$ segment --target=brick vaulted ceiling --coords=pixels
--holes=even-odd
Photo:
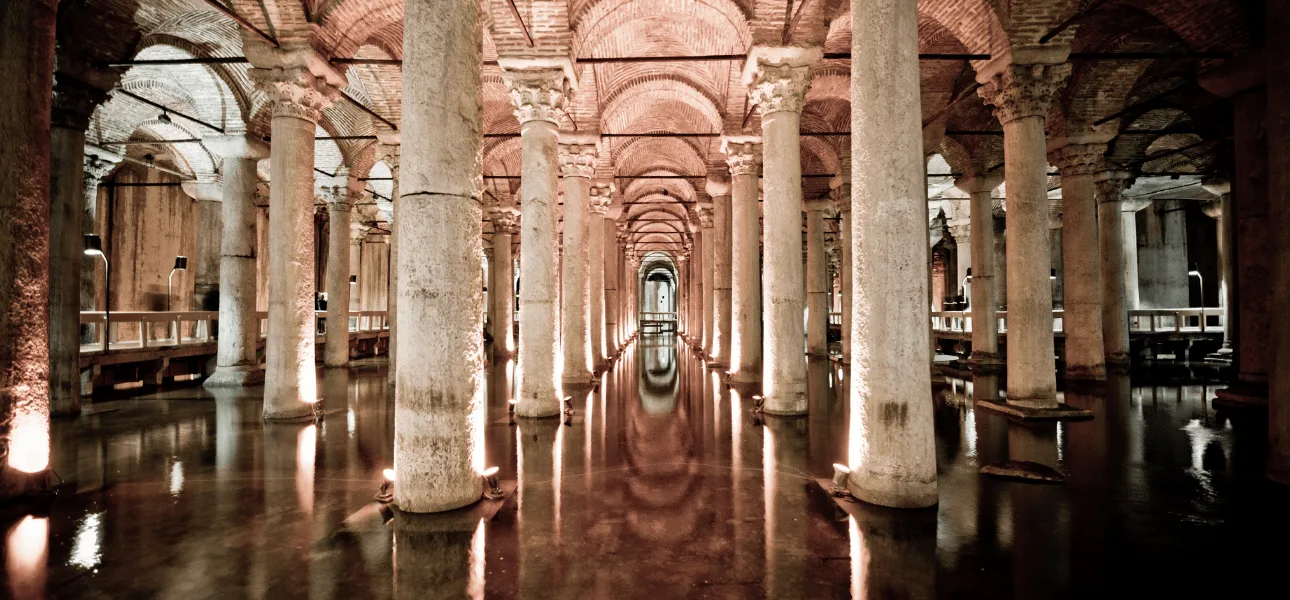
[[[828,194],[829,177],[849,171],[849,139],[843,135],[849,124],[849,60],[828,56],[851,51],[851,3],[839,0],[506,0],[482,0],[485,13],[483,112],[486,134],[517,134],[519,129],[495,59],[500,55],[544,55],[574,58],[580,84],[561,128],[614,134],[733,133],[761,130],[740,78],[742,59],[662,62],[600,62],[593,60],[630,57],[743,56],[754,45],[816,45],[825,48],[802,116],[802,166],[806,198]],[[1120,131],[1107,156],[1120,164],[1141,163],[1153,152],[1190,146],[1170,157],[1169,166],[1203,172],[1223,166],[1222,145],[1193,143],[1230,136],[1230,106],[1196,86],[1196,74],[1228,55],[1237,56],[1253,47],[1259,26],[1250,22],[1252,11],[1240,0],[919,0],[920,52],[931,55],[1002,54],[1066,25],[1050,43],[1069,44],[1077,57],[1066,92],[1048,119],[1050,136],[1073,132],[1107,116],[1124,113],[1108,125]],[[162,123],[156,108],[119,93],[96,110],[87,139],[91,145],[123,140],[159,140],[163,144],[128,146],[130,153],[150,152],[192,177],[211,176],[219,163],[200,143],[163,143],[201,137],[214,127],[268,134],[267,98],[253,87],[241,58],[243,29],[205,0],[68,0],[60,8],[60,52],[90,64],[167,59],[228,59],[219,63],[123,66],[120,88],[206,122],[205,126],[180,118]],[[390,129],[370,112],[397,126],[401,119],[401,57],[404,0],[222,0],[226,8],[276,40],[307,39],[347,77],[346,100],[326,109],[319,137],[370,136]],[[695,204],[706,201],[702,175],[726,172],[717,137],[614,137],[606,139],[597,164],[598,178],[617,178],[616,212],[637,238],[679,243],[696,224]],[[940,154],[952,172],[968,174],[993,167],[1003,160],[999,124],[972,91],[976,61],[924,59],[921,64],[921,93],[927,155]],[[389,167],[380,162],[373,138],[316,141],[317,168],[330,174],[343,166],[365,177],[378,199],[390,196]],[[514,177],[520,170],[519,138],[494,136],[484,140],[485,174]],[[490,178],[488,202],[515,203],[518,179]],[[641,175],[698,175],[696,179],[625,179]],[[1107,59],[1105,53],[1135,52],[1148,58]],[[1127,130],[1169,131],[1161,134],[1123,134]]]

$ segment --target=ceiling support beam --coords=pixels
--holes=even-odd
[[[225,133],[224,129],[170,108],[128,91],[123,88],[116,88],[112,93],[119,93],[125,96],[159,109],[166,113],[172,114],[211,129],[220,133]]]
[[[233,20],[239,25],[256,35],[266,42],[270,44],[275,48],[279,48],[280,44],[276,39],[261,30],[257,28],[243,17],[234,12],[217,0],[202,0],[207,4],[214,8],[221,13]]]

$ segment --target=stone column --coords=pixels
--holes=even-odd
[[[853,298],[853,281],[852,274],[854,267],[852,242],[851,195],[851,186],[849,177],[837,177],[830,184],[834,191],[834,207],[840,217],[837,245],[839,250],[839,276],[841,303],[841,335],[840,339],[841,349],[841,363],[851,364],[851,333]]]
[[[558,156],[564,187],[563,259],[561,263],[561,342],[563,361],[562,381],[565,386],[585,386],[593,381],[594,362],[590,355],[589,320],[589,230],[590,179],[593,175],[598,147],[598,137],[562,131],[558,147]]]
[[[192,310],[217,310],[219,302],[220,271],[223,225],[223,185],[218,177],[199,177],[195,182],[184,182],[183,191],[196,202],[197,228],[195,255],[190,258],[189,265],[194,283]]]
[[[324,353],[324,366],[330,368],[347,368],[349,364],[349,324],[350,292],[349,277],[351,269],[349,251],[349,240],[354,199],[362,194],[363,183],[348,174],[348,168],[342,168],[335,178],[324,186],[329,218],[328,259],[326,267],[327,317],[326,342]]]
[[[285,419],[313,416],[318,399],[315,363],[314,268],[313,227],[314,189],[314,134],[323,109],[328,106],[346,80],[330,68],[326,60],[307,47],[289,51],[272,49],[250,39],[244,39],[244,51],[253,66],[250,75],[272,102],[272,145],[269,164],[274,180],[270,188],[268,326],[265,354],[264,418]]]
[[[97,234],[106,239],[105,231],[98,217],[98,189],[100,184],[115,168],[124,159],[123,155],[95,147],[84,146],[83,200],[81,234]],[[80,310],[85,311],[103,310],[105,306],[99,306],[97,300],[101,289],[106,298],[105,279],[106,275],[101,273],[101,258],[81,254],[80,297]],[[95,332],[88,327],[82,332],[81,343],[93,343]]]
[[[0,500],[45,488],[50,454],[50,356],[47,341],[49,333],[49,262],[51,147],[50,127],[56,3],[51,0],[18,0],[0,4],[0,77],[6,85],[4,109],[0,111],[0,134],[5,148],[0,153],[0,255],[4,276],[0,278],[0,395],[0,445],[5,464],[0,466]]]
[[[998,175],[984,175],[956,180],[955,186],[970,196],[970,229],[971,256],[970,305],[972,324],[972,350],[969,363],[974,372],[999,372],[1003,365],[998,346],[998,328],[996,290],[996,271],[994,202],[991,198],[991,192],[1002,182]]]
[[[507,207],[496,209],[489,214],[493,227],[493,237],[494,259],[490,286],[492,307],[490,319],[493,324],[493,335],[496,355],[506,357],[512,356],[515,350],[514,337],[514,291],[513,240],[519,229],[519,212],[515,209]]]
[[[619,260],[619,248],[617,244],[617,223],[611,219],[603,219],[604,228],[603,232],[605,253],[603,265],[605,276],[604,302],[605,306],[605,321],[606,355],[615,357],[622,346],[618,328]],[[609,191],[613,191],[612,186]]]
[[[732,225],[731,184],[723,177],[715,178],[710,176],[706,183],[706,191],[712,200],[713,218],[712,240],[713,332],[710,367],[724,369],[729,368],[732,342]]]
[[[592,370],[600,371],[608,356],[607,350],[610,335],[606,329],[606,261],[605,216],[611,203],[612,183],[596,183],[591,189],[587,235],[589,282],[589,329]]]
[[[471,0],[429,1],[406,2],[403,72],[409,85],[404,85],[402,129],[409,141],[401,150],[410,160],[400,173],[400,239],[416,252],[401,252],[394,270],[400,272],[398,308],[403,329],[397,340],[399,357],[406,368],[398,369],[395,390],[395,504],[407,512],[442,512],[471,504],[481,498],[485,409],[482,334],[483,319],[481,218],[482,176],[479,154],[482,142],[481,77],[482,26],[480,10]]]
[[[1049,219],[1044,124],[1049,107],[1070,73],[1070,64],[1041,64],[1027,65],[1005,64],[991,73],[988,69],[977,75],[983,85],[977,92],[988,103],[994,105],[994,112],[1004,129],[1005,166],[1008,212],[1006,267],[1008,307],[1007,403],[1024,409],[1049,409],[1057,407],[1052,306],[1052,285],[1049,278],[1050,260]]]
[[[1132,244],[1136,249],[1136,242],[1123,240],[1124,231],[1122,213],[1122,191],[1131,184],[1130,174],[1122,172],[1104,172],[1095,176],[1096,194],[1098,210],[1098,243],[1100,262],[1102,313],[1102,329],[1105,363],[1108,370],[1126,372],[1130,366],[1128,321],[1125,279],[1126,264],[1129,258],[1123,250]],[[1132,212],[1124,213],[1132,219]]]
[[[1141,307],[1137,233],[1137,226],[1136,213],[1150,206],[1151,200],[1139,200],[1122,202],[1121,229],[1122,248],[1119,254],[1123,263],[1122,270],[1125,289],[1125,310],[1137,310]]]
[[[1063,296],[1066,361],[1066,378],[1076,380],[1106,380],[1106,368],[1102,327],[1102,282],[1098,252],[1097,206],[1093,176],[1103,165],[1104,143],[1068,143],[1051,153],[1050,161],[1060,169],[1063,204],[1063,222],[1062,245],[1064,278]]]
[[[1290,305],[1290,242],[1285,238],[1290,229],[1290,60],[1290,42],[1285,34],[1290,30],[1290,9],[1285,2],[1270,2],[1265,4],[1265,39],[1267,43],[1267,113],[1268,231],[1278,233],[1268,235],[1271,292],[1266,313],[1271,349],[1268,373],[1269,393],[1269,453],[1267,473],[1271,481],[1290,486],[1290,323],[1283,315],[1271,312],[1277,307]]]
[[[715,260],[713,207],[710,203],[704,203],[697,206],[701,229],[697,244],[701,254],[699,268],[701,291],[701,301],[699,307],[703,325],[702,342],[704,360],[711,360],[715,342],[714,287],[714,272],[713,265]]]
[[[1234,317],[1234,307],[1231,301],[1231,294],[1234,289],[1235,261],[1235,245],[1231,201],[1231,186],[1229,181],[1224,180],[1206,180],[1203,184],[1204,189],[1218,196],[1216,200],[1204,206],[1204,213],[1216,222],[1219,280],[1219,305],[1223,310],[1224,333],[1222,346],[1215,354],[1229,357],[1233,351]]]
[[[388,277],[385,308],[387,312],[388,335],[387,380],[390,385],[395,385],[397,378],[397,338],[398,332],[397,319],[398,286],[399,274],[397,269],[398,253],[398,221],[400,190],[400,177],[401,139],[400,134],[378,134],[380,143],[377,147],[378,156],[390,167],[392,180],[390,234],[387,239],[389,248],[388,263],[389,273]]]
[[[256,170],[258,161],[270,155],[268,146],[246,134],[204,138],[203,145],[210,151],[223,158],[222,169],[221,233],[220,237],[219,330],[215,371],[204,383],[205,387],[239,386],[260,383],[265,378],[257,357],[259,325],[256,315],[256,217],[254,203],[258,178]]]
[[[107,98],[100,86],[88,84],[59,70],[54,82],[50,139],[49,284],[49,301],[50,411],[53,416],[78,415],[81,409],[80,348],[81,343],[80,324],[82,267],[84,261],[82,233],[83,229],[85,185],[92,184],[97,191],[97,179],[85,176],[85,134],[93,110]],[[91,283],[94,264],[90,263],[86,272]]]
[[[762,374],[761,356],[762,345],[759,184],[758,175],[760,164],[760,138],[752,136],[724,136],[722,142],[722,150],[726,155],[732,183],[731,217],[732,277],[731,301],[732,307],[732,344],[730,358],[731,381],[744,384],[759,382]]]
[[[850,430],[856,435],[850,440],[848,489],[856,497],[869,503],[902,508],[932,507],[938,500],[931,386],[927,263],[926,185],[919,111],[909,109],[919,103],[918,22],[916,0],[853,0],[853,24],[851,82],[851,157],[853,230],[853,286],[864,292],[853,298],[852,367],[850,390]]]
[[[765,208],[765,257],[762,300],[765,329],[763,343],[763,389],[765,413],[781,415],[798,415],[807,413],[806,376],[803,314],[805,303],[801,226],[802,186],[800,163],[800,121],[805,95],[811,79],[810,66],[823,56],[820,48],[770,48],[756,47],[745,62],[744,83],[750,86],[749,98],[761,111],[764,146]]]
[[[568,83],[564,72],[557,69],[517,68],[505,71],[504,76],[516,108],[515,113],[521,124],[522,150],[520,210],[522,214],[519,358],[517,375],[520,392],[516,413],[524,417],[546,417],[561,414],[561,403],[556,384],[555,356],[560,349],[556,335],[556,261],[555,256],[558,123],[564,113]],[[503,67],[512,66],[509,58]],[[527,64],[517,61],[516,68]]]
[[[825,214],[831,203],[826,199],[821,198],[805,201],[807,230],[806,235],[807,353],[819,357],[828,357],[827,338],[830,288],[828,273],[828,261],[825,245]]]

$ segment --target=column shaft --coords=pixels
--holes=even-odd
[[[406,3],[403,70],[409,84],[404,86],[402,127],[407,143],[400,150],[410,158],[401,170],[400,238],[417,251],[400,253],[394,269],[400,273],[397,304],[402,331],[397,341],[397,354],[408,368],[398,369],[395,390],[395,503],[408,512],[441,512],[472,504],[482,495],[484,404],[482,325],[481,217],[478,154],[483,139],[480,106],[482,29],[478,7],[469,0],[430,1],[417,0]]]
[[[197,198],[197,220],[199,233],[196,237],[195,258],[190,262],[193,271],[194,291],[192,306],[194,310],[217,310],[219,301],[220,267],[223,225],[223,207],[221,202],[205,198]]]
[[[713,252],[713,341],[711,354],[713,366],[724,368],[729,365],[732,342],[732,245],[731,230],[732,226],[731,199],[728,187],[712,196],[713,210],[712,244]]]
[[[565,385],[584,385],[590,382],[592,369],[589,357],[589,341],[588,312],[589,304],[588,249],[587,238],[589,217],[587,207],[589,199],[590,180],[586,177],[565,174],[564,181],[564,205],[563,252],[561,280],[561,338],[563,353],[563,371],[562,380]]]
[[[262,382],[264,374],[258,364],[257,349],[259,330],[256,314],[256,216],[253,202],[257,184],[256,159],[264,155],[266,149],[243,138],[237,141],[234,137],[233,143],[246,144],[248,152],[225,152],[223,164],[222,234],[220,239],[219,332],[217,343],[216,371],[203,384],[209,387]]]
[[[589,319],[588,334],[590,338],[590,362],[593,371],[599,370],[607,357],[606,348],[608,336],[605,327],[606,320],[605,287],[605,212],[608,206],[609,198],[601,192],[608,193],[608,186],[597,186],[590,207],[589,220],[587,230],[587,251],[588,269]]]
[[[48,333],[50,364],[49,378],[50,412],[55,416],[80,414],[81,408],[80,353],[81,271],[83,256],[84,147],[85,143],[85,128],[56,123],[51,129],[49,240],[49,329]]]
[[[732,168],[732,318],[734,322],[731,362],[732,381],[739,383],[753,383],[761,380],[762,325],[760,244],[760,219],[756,157],[751,148],[745,153],[750,164],[744,169]]]
[[[555,193],[557,182],[557,131],[554,123],[542,120],[531,120],[522,124],[521,244],[520,267],[520,318],[518,374],[520,393],[517,414],[527,417],[544,417],[560,414],[560,405],[556,384],[555,357],[560,350],[556,333]]]
[[[859,499],[884,506],[911,508],[931,506],[937,502],[936,463],[931,395],[928,283],[926,275],[927,245],[926,193],[919,114],[907,108],[918,104],[919,91],[917,6],[915,0],[853,0],[851,143],[852,147],[853,287],[864,292],[853,299],[852,349],[853,371],[850,388],[850,429],[857,438],[849,440],[849,491]]]
[[[1122,232],[1119,236],[1122,242],[1122,248],[1119,255],[1123,264],[1120,270],[1123,275],[1125,291],[1125,306],[1127,310],[1138,310],[1140,306],[1140,295],[1138,258],[1136,210],[1122,211],[1121,220]]]
[[[324,352],[324,366],[329,367],[349,367],[349,321],[350,287],[349,282],[350,268],[349,244],[352,203],[332,201],[328,205],[329,218],[328,257],[326,276],[327,304],[327,315],[326,344]],[[348,194],[348,189],[340,192]]]
[[[828,275],[828,260],[825,247],[824,213],[822,201],[810,201],[807,206],[806,216],[807,228],[806,236],[807,346],[807,354],[826,358],[828,354],[827,336],[828,325],[830,286]]]
[[[843,192],[842,201],[845,205],[841,207],[840,214],[839,247],[841,256],[840,260],[841,314],[841,338],[842,364],[851,364],[852,338],[851,332],[853,317],[853,283],[852,272],[854,268],[852,238],[852,223],[850,201],[851,188],[848,183],[841,188]]]
[[[1220,304],[1223,309],[1224,331],[1223,350],[1231,351],[1233,347],[1235,315],[1235,302],[1233,302],[1233,292],[1235,288],[1235,244],[1232,206],[1230,192],[1220,196],[1220,213],[1217,221],[1219,266],[1220,272]]]
[[[599,234],[604,236],[603,245],[605,251],[602,265],[605,275],[604,297],[605,313],[605,324],[604,328],[606,341],[605,351],[607,356],[615,356],[620,348],[620,339],[618,329],[618,267],[618,248],[616,240],[617,231],[615,221],[608,219],[603,219],[604,230]]]
[[[1102,283],[1098,253],[1097,208],[1093,172],[1101,163],[1105,148],[1104,144],[1070,144],[1055,153],[1055,160],[1062,172],[1062,250],[1064,327],[1066,379],[1105,380],[1106,369],[1102,323]]]
[[[1286,238],[1286,232],[1290,232],[1290,80],[1290,63],[1287,59],[1290,49],[1286,34],[1290,29],[1290,9],[1285,2],[1266,2],[1265,39],[1268,45],[1267,99],[1268,221],[1266,228],[1268,232],[1271,292],[1265,316],[1270,338],[1269,401],[1269,442],[1268,475],[1270,479],[1283,485],[1290,485],[1290,322],[1282,315],[1272,313],[1273,307],[1285,307],[1290,301],[1290,242]]]
[[[1101,283],[1103,350],[1107,370],[1126,371],[1130,364],[1126,290],[1125,283],[1125,247],[1121,200],[1124,178],[1113,178],[1113,174],[1098,175],[1097,190],[1099,263]],[[1132,212],[1123,214],[1132,217]]]

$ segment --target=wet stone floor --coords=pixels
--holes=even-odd
[[[90,404],[79,419],[54,423],[53,461],[62,483],[52,502],[0,509],[5,595],[16,598],[548,598],[1044,598],[1101,595],[1279,597],[1286,587],[1278,576],[1289,565],[1290,493],[1263,481],[1264,425],[1257,418],[1218,414],[1207,407],[1214,385],[1152,385],[1119,377],[1098,394],[1065,393],[1066,402],[1093,411],[1094,420],[1024,428],[971,405],[973,397],[999,396],[999,381],[946,379],[935,392],[940,504],[934,509],[901,512],[859,505],[856,518],[842,517],[810,481],[831,475],[831,464],[846,456],[848,371],[828,362],[810,364],[810,417],[754,419],[750,399],[722,386],[716,375],[671,336],[640,338],[601,379],[598,391],[576,395],[571,425],[552,420],[507,422],[513,362],[488,368],[487,462],[519,488],[492,519],[463,531],[406,530],[372,500],[392,459],[393,403],[382,361],[369,361],[319,377],[327,417],[319,424],[265,424],[258,390],[217,396],[195,385],[131,395]],[[1012,458],[1054,463],[1067,479],[1061,486],[1018,483],[981,476],[979,466]]]

